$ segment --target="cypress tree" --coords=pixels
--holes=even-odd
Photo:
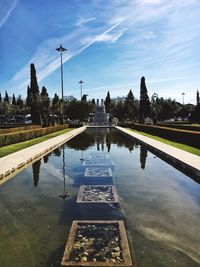
[[[140,123],[144,123],[144,119],[150,115],[150,103],[147,90],[145,82],[145,78],[143,76],[141,79],[140,90],[140,94],[139,111],[139,117]]]
[[[19,95],[16,102],[16,105],[19,106],[20,110],[21,109],[23,108],[23,104],[24,104],[22,99],[21,96],[22,95]]]
[[[40,124],[40,100],[39,89],[37,81],[36,72],[35,67],[33,63],[31,63],[30,68],[30,88],[26,90],[29,90],[29,92],[26,92],[30,95],[27,95],[28,101],[30,101],[30,111],[32,119],[33,124]]]
[[[40,96],[41,98],[41,109],[40,107],[41,116],[44,122],[45,126],[48,126],[48,120],[50,113],[50,101],[47,91],[47,90],[43,85]]]
[[[9,97],[7,91],[5,91],[5,93],[4,102],[10,103],[9,102]]]
[[[199,105],[200,101],[199,95],[199,91],[197,89],[197,99],[196,97],[197,101],[197,105]]]
[[[16,106],[16,99],[14,94],[13,93],[12,101],[12,105],[15,106]]]
[[[59,115],[60,113],[60,100],[58,95],[56,94],[55,94],[53,99],[52,102],[52,113],[55,115]]]
[[[0,91],[0,104],[2,102],[2,98],[1,93]]]
[[[111,100],[109,91],[108,90],[107,95],[105,101],[105,107],[106,113],[109,113],[110,112],[110,108]]]

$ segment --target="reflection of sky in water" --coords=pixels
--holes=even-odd
[[[58,197],[63,191],[63,166],[62,149],[53,153],[43,161],[34,167],[34,181],[32,167],[28,168],[0,187],[0,238],[0,266],[12,267],[15,261],[15,267],[32,266],[59,266],[62,255],[72,221],[77,218],[92,219],[108,217],[112,219],[117,219],[123,217],[115,207],[106,207],[98,208],[98,213],[90,206],[78,206],[75,202],[81,181],[84,182],[84,174],[86,166],[82,164],[92,153],[99,153],[103,150],[115,164],[113,168],[113,182],[117,188],[121,208],[124,214],[128,228],[127,232],[132,254],[134,256],[133,245],[138,267],[158,267],[162,266],[179,267],[193,267],[200,266],[200,185],[155,156],[144,148],[120,135],[115,134],[102,136],[99,132],[94,139],[91,134],[78,137],[65,146],[65,169],[66,189],[70,196],[65,201]]]

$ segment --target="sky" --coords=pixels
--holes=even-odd
[[[37,77],[40,89],[45,85],[51,98],[56,93],[61,97],[60,64],[60,54],[56,49],[61,44],[68,50],[63,55],[64,96],[73,95],[80,100],[80,86],[79,81],[83,79],[83,94],[88,94],[88,99],[105,98],[108,90],[112,98],[119,96],[126,96],[131,88],[135,97],[139,98],[141,76],[145,77],[149,98],[156,92],[158,97],[171,98],[182,103],[184,94],[184,103],[196,103],[196,91],[200,89],[200,0],[194,0],[59,0],[53,1],[45,0],[0,0],[0,91],[3,97],[6,89],[11,97],[14,92],[16,96],[20,95],[25,98],[30,79],[30,63],[34,63],[37,73]]]

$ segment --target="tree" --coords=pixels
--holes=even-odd
[[[42,120],[43,121],[45,126],[48,126],[49,123],[48,120],[50,113],[50,99],[47,92],[47,90],[43,85],[42,90],[40,95],[41,99],[40,112]]]
[[[199,92],[197,89],[197,98],[196,96],[197,101],[197,105],[200,103]]]
[[[1,93],[0,91],[0,104],[2,102],[2,98]]]
[[[30,111],[32,119],[33,124],[40,124],[40,100],[39,89],[37,81],[36,72],[35,67],[33,63],[31,63],[30,68],[30,87],[27,92],[27,99],[30,106]]]
[[[105,105],[105,107],[106,113],[110,113],[110,108],[111,100],[109,91],[108,90],[107,95],[104,103]]]
[[[61,103],[58,95],[55,93],[54,97],[52,101],[52,107],[51,105],[52,114],[55,115],[59,115],[61,112]]]
[[[13,93],[12,101],[12,105],[15,106],[16,106],[16,99],[14,94]]]
[[[31,105],[32,101],[33,103],[33,96],[29,86],[28,84],[27,88],[27,92],[26,103],[27,107],[29,107],[30,109]]]
[[[87,102],[87,94],[84,94],[82,97],[81,101],[86,102]]]
[[[24,104],[22,99],[20,94],[17,99],[16,105],[21,109],[23,109],[23,104]]]
[[[9,97],[7,91],[5,91],[5,93],[4,102],[9,104]]]
[[[144,119],[149,116],[150,116],[150,103],[147,90],[145,82],[145,78],[143,76],[141,79],[140,90],[140,94],[139,111],[139,119],[141,123],[144,123]]]
[[[124,113],[126,114],[126,118],[131,119],[129,120],[134,120],[136,119],[137,111],[137,105],[133,95],[132,90],[130,90],[125,100],[124,105]]]

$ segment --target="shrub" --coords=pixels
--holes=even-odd
[[[58,125],[44,128],[40,128],[28,130],[11,133],[5,134],[0,134],[0,147],[7,145],[25,141],[42,136],[52,133],[57,131],[62,130],[68,127],[68,125],[64,124],[66,125]]]
[[[154,126],[138,124],[134,124],[134,125],[130,127],[136,130],[141,131],[154,135],[167,139],[177,142],[181,143],[198,148],[200,148],[200,132],[194,131],[177,129],[166,127]]]

